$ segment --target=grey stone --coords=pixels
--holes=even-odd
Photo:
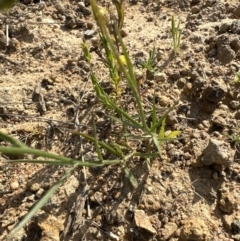
[[[203,150],[202,155],[201,161],[206,165],[211,165],[215,163],[225,166],[228,166],[233,163],[235,154],[235,150],[231,149],[231,148],[230,144],[223,141],[221,141],[214,139],[209,139],[209,141],[207,147]]]
[[[230,43],[229,36],[225,34],[223,34],[219,36],[216,41],[217,53],[217,58],[222,64],[226,64],[231,62],[236,56],[235,52],[234,51],[230,46]]]

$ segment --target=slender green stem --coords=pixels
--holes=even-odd
[[[32,154],[32,155],[44,157],[57,160],[56,164],[57,163],[62,163],[62,165],[72,165],[87,166],[91,166],[91,167],[107,165],[116,164],[121,164],[122,160],[104,160],[103,162],[95,161],[97,162],[89,161],[80,161],[65,157],[50,153],[35,149],[29,148],[8,147],[0,147],[0,153],[7,154]],[[29,160],[29,162],[33,163],[37,163],[38,161],[39,160]],[[20,160],[15,160],[13,161],[9,161],[12,162],[23,162]],[[49,164],[49,160],[46,160],[46,163]],[[50,161],[52,165],[53,163],[54,165],[54,161]],[[40,163],[45,164],[44,161],[43,162],[38,162]],[[22,160],[25,161],[27,160]]]
[[[26,145],[17,139],[14,138],[4,133],[0,132],[0,139],[2,139],[10,143],[14,146],[19,147],[23,147],[23,148],[27,147]]]
[[[92,7],[94,15],[98,23],[102,33],[107,40],[114,54],[114,55],[118,62],[120,68],[128,82],[135,98],[138,108],[141,121],[144,129],[149,132],[149,128],[147,126],[145,118],[141,100],[137,87],[137,85],[133,70],[132,65],[125,46],[119,33],[119,31],[115,28],[119,38],[120,43],[127,61],[127,63],[128,71],[127,71],[122,62],[120,58],[117,50],[114,44],[108,31],[105,23],[101,17],[99,13],[99,10],[97,5],[96,0],[90,0],[90,3]]]

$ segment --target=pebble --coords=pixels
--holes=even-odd
[[[37,217],[37,223],[40,227],[42,232],[41,231],[41,236],[42,234],[41,240],[53,240],[58,241],[60,240],[59,237],[60,232],[63,231],[64,227],[63,224],[63,220],[56,218],[55,216],[44,213]]]
[[[223,81],[219,79],[218,83],[213,83],[213,85],[212,86],[208,86],[203,92],[203,99],[209,101],[213,103],[217,103],[221,101],[222,100],[224,96],[227,91],[227,89],[226,85]]]
[[[36,192],[36,197],[40,198],[44,192],[44,190],[45,189],[41,188]]]
[[[230,106],[234,109],[238,109],[240,105],[240,102],[235,100],[233,100],[230,102]]]
[[[92,46],[95,47],[99,47],[100,46],[100,42],[99,38],[95,37],[94,36],[91,40]]]
[[[92,29],[89,29],[84,32],[84,37],[90,38],[91,37],[95,34],[96,30]]]
[[[167,240],[171,238],[177,230],[178,228],[176,224],[177,223],[172,222],[168,222],[164,227],[162,230],[162,235],[164,240]]]
[[[214,115],[212,118],[213,125],[214,123],[215,125],[223,128],[227,126],[227,122],[226,117],[218,116]]]
[[[134,219],[137,227],[142,228],[153,234],[157,233],[156,232],[156,230],[155,230],[150,222],[150,219],[149,218],[143,210],[135,210],[134,213]]]
[[[222,212],[227,213],[232,213],[236,205],[235,200],[235,199],[230,191],[227,190],[223,188],[219,190],[220,196],[219,201],[218,199],[219,208],[220,208]]]
[[[156,82],[157,83],[162,83],[166,81],[167,77],[165,73],[159,72],[154,75],[154,79]]]
[[[191,9],[192,14],[196,14],[200,12],[200,8],[197,6],[193,6]]]
[[[16,181],[14,181],[10,183],[10,186],[12,190],[15,190],[19,188],[19,183]]]
[[[31,183],[27,185],[29,191],[33,192],[37,192],[40,188],[41,187],[39,183]]]
[[[238,16],[240,16],[240,4],[238,4],[238,5],[234,11],[234,14]]]
[[[231,225],[231,228],[234,234],[240,234],[240,220],[234,220]]]
[[[166,96],[162,96],[160,95],[158,100],[159,104],[163,107],[165,107],[171,104],[173,102]]]
[[[216,172],[214,172],[212,176],[214,180],[218,180],[218,173]]]

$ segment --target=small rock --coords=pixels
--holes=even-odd
[[[191,9],[192,14],[196,14],[200,12],[200,8],[197,6],[193,6]]]
[[[76,20],[74,19],[76,19],[74,15],[72,14],[68,14],[66,17],[65,22],[65,26],[71,29],[75,28],[76,24]]]
[[[233,38],[230,43],[231,48],[235,51],[235,54],[236,52],[237,54],[240,49],[240,42],[238,38]]]
[[[139,69],[135,69],[134,72],[135,77],[137,81],[139,81],[143,79],[143,71]]]
[[[202,167],[204,166],[201,160],[202,150],[206,148],[207,144],[207,140],[193,139],[190,143],[190,147],[192,151],[193,155],[196,158],[191,158],[191,166],[196,167]]]
[[[143,206],[144,204],[143,209],[144,207],[146,211],[147,210],[151,212],[158,212],[161,207],[160,198],[159,200],[159,195],[153,195],[156,194],[152,192],[152,193],[149,194],[151,195],[143,195],[142,200]]]
[[[225,118],[221,116],[213,116],[212,121],[214,125],[215,123],[215,125],[223,128],[227,126],[227,122]]]
[[[218,180],[218,173],[216,172],[214,172],[212,176],[214,180]]]
[[[57,2],[57,4],[55,6],[56,9],[59,14],[64,14],[65,10],[65,8],[61,3]]]
[[[234,235],[230,236],[232,237],[232,240],[236,241],[240,241],[240,234],[236,234],[238,235]]]
[[[236,56],[235,51],[231,49],[229,40],[229,36],[225,35],[227,34],[223,34],[219,36],[216,41],[217,51],[217,58],[222,64],[226,64],[231,62]]]
[[[223,216],[222,214],[222,220],[223,224],[226,229],[231,230],[231,226],[233,222],[235,219],[235,215],[224,214]]]
[[[237,110],[234,116],[238,121],[240,118],[240,110]]]
[[[208,227],[202,219],[196,218],[190,218],[186,220],[181,230],[180,239],[182,241],[205,241],[209,239],[210,237],[210,233]]]
[[[95,37],[94,36],[91,40],[92,46],[95,47],[95,48],[100,46],[100,42],[99,38]]]
[[[172,104],[172,102],[170,98],[169,97],[160,95],[158,99],[158,103],[163,107],[165,107]]]
[[[92,11],[91,13],[91,9],[85,7],[85,8],[82,9],[83,14],[87,16],[91,15]]]
[[[240,102],[235,100],[233,100],[230,102],[230,106],[234,109],[238,109],[240,105]]]
[[[206,165],[211,165],[215,163],[220,164],[224,166],[229,166],[232,162],[233,164],[235,154],[235,150],[232,150],[230,144],[223,141],[216,140],[214,139],[210,139],[206,148],[203,150],[202,155],[201,161]]]
[[[90,197],[90,200],[95,203],[100,204],[103,202],[103,193],[101,192],[95,192],[95,194],[94,195]]]
[[[218,200],[219,208],[225,213],[232,213],[236,205],[235,200],[231,192],[225,189],[220,189],[219,192],[220,196],[219,194],[219,202]]]
[[[238,16],[239,18],[240,16],[240,3],[234,11],[234,14]]]
[[[137,227],[142,228],[153,234],[157,233],[156,232],[156,230],[155,230],[150,222],[149,218],[145,213],[143,210],[135,210],[134,213],[134,219]]]
[[[233,22],[231,26],[231,30],[233,34],[240,34],[240,20],[237,20],[233,21]]]
[[[85,6],[86,5],[82,2],[79,2],[78,5],[80,11],[85,15],[91,15],[91,10]]]
[[[231,26],[231,22],[225,22],[221,24],[219,29],[219,33],[222,34],[230,31]]]
[[[122,38],[126,37],[127,36],[128,36],[127,32],[125,31],[127,30],[121,29],[120,32]]]
[[[154,78],[154,79],[156,82],[157,83],[162,83],[166,81],[167,77],[165,73],[159,72],[157,73],[155,73]]]
[[[235,234],[240,234],[240,220],[234,220],[231,225],[231,229],[234,235]]]
[[[175,110],[173,111],[172,111],[167,115],[166,119],[166,123],[167,125],[172,126],[178,123],[178,117],[177,119],[178,116]]]
[[[181,76],[179,71],[174,71],[174,72],[170,74],[170,78],[174,80],[175,81],[179,80]]]
[[[207,100],[213,103],[217,103],[222,100],[224,96],[227,91],[227,87],[223,80],[219,79],[218,82],[213,81],[212,85],[207,87],[203,92],[203,97],[201,97],[205,100]]]
[[[10,184],[11,189],[14,190],[18,189],[19,187],[19,183],[15,180],[16,181],[12,181]]]
[[[94,24],[91,22],[86,22],[86,28],[89,29],[93,29],[94,28]]]
[[[44,190],[45,189],[41,188],[36,192],[36,197],[40,198],[44,192]]]
[[[64,227],[62,221],[62,220],[57,219],[55,216],[46,214],[47,213],[43,213],[43,214],[38,216],[38,224],[42,230],[42,236],[41,240],[45,240],[58,241],[60,240],[60,232],[63,231]]]
[[[76,21],[75,22],[77,27],[84,28],[86,26],[86,22],[82,19],[76,19]],[[88,29],[89,29],[89,28],[88,27]]]
[[[96,30],[92,29],[89,29],[84,32],[84,37],[89,38],[90,38],[95,34]]]
[[[34,193],[38,191],[40,188],[41,187],[39,183],[31,183],[27,184],[27,186],[28,190]]]
[[[177,230],[178,228],[176,224],[172,222],[168,222],[164,227],[161,232],[162,232],[163,239],[166,240],[167,240],[172,237]]]
[[[90,70],[89,64],[85,61],[84,60],[80,60],[77,64],[77,65],[87,72],[91,71]]]

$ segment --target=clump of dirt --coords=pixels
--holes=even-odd
[[[122,33],[134,65],[137,79],[141,82],[141,89],[144,106],[148,109],[155,92],[159,109],[169,107],[179,98],[179,105],[170,113],[166,122],[169,130],[180,130],[184,133],[185,139],[164,144],[161,158],[154,160],[149,171],[146,163],[139,160],[132,160],[130,167],[139,184],[138,189],[133,189],[120,167],[89,168],[86,172],[86,183],[81,169],[76,170],[71,176],[29,224],[17,234],[14,240],[169,240],[240,240],[240,214],[239,210],[240,196],[240,177],[239,146],[231,138],[239,131],[240,107],[239,86],[232,83],[235,73],[239,71],[240,55],[240,6],[238,0],[208,0],[174,1],[133,0],[125,3],[125,20]],[[109,133],[114,131],[106,112],[98,101],[89,80],[89,67],[83,57],[81,46],[84,39],[90,47],[95,69],[104,89],[111,92],[108,74],[99,59],[98,46],[98,33],[88,1],[76,1],[72,0],[54,1],[20,1],[8,14],[0,13],[0,130],[20,139],[30,146],[78,159],[93,160],[97,158],[93,151],[93,147],[88,143],[81,143],[80,138],[73,134],[74,130],[86,132],[91,129],[92,110],[96,113],[98,130],[100,138],[107,139]],[[19,221],[59,177],[66,171],[66,167],[48,167],[40,165],[10,164],[4,161],[21,157],[0,155],[0,239],[5,240],[15,223]],[[179,19],[182,31],[180,52],[174,55],[171,32],[171,16]],[[138,63],[148,58],[148,52],[156,47],[157,60],[155,73],[145,75]],[[131,110],[133,104],[126,87],[123,97]],[[100,0],[99,5],[106,6],[112,1]],[[9,40],[6,35],[7,25],[9,29]],[[6,144],[0,140],[0,145]]]

